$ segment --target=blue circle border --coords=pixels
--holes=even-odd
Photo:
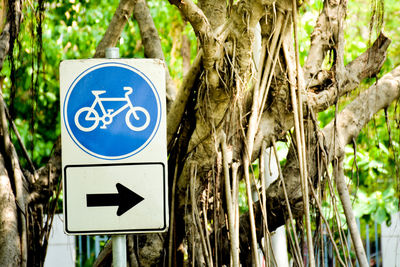
[[[141,71],[134,67],[128,64],[123,63],[113,61],[115,62],[106,62],[94,65],[85,70],[78,75],[73,81],[69,87],[65,96],[63,107],[63,114],[64,124],[67,130],[68,134],[75,144],[83,151],[87,154],[96,158],[106,160],[120,160],[125,159],[137,154],[149,145],[158,131],[161,122],[162,112],[162,107],[160,97],[154,85],[150,79]],[[78,141],[70,130],[68,121],[66,118],[67,105],[69,100],[70,95],[77,82],[87,74],[103,65],[105,66],[110,65],[119,65],[136,73],[143,78],[150,86],[157,100],[157,105],[159,108],[159,114],[156,125],[152,133],[145,143],[137,149],[127,154],[121,156],[111,157],[105,157],[91,151],[84,146]]]

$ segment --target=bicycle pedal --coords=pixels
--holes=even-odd
[[[114,110],[115,109],[107,109],[108,114],[112,113]]]
[[[107,129],[106,125],[103,125],[99,127],[102,129]]]

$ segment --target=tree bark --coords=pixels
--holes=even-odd
[[[9,175],[6,169],[3,156],[0,153],[0,241],[1,245],[0,254],[0,265],[9,267],[20,266],[22,262],[21,251],[21,242],[18,227],[18,215],[16,203],[12,186],[10,182]]]

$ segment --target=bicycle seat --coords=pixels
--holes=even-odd
[[[91,91],[93,95],[98,96],[107,92],[104,90],[93,90],[95,91]]]

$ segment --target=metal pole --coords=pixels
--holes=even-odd
[[[114,59],[119,58],[119,48],[117,47],[108,47],[110,48],[106,48],[106,53],[105,51],[106,57],[106,58],[110,59]]]
[[[126,247],[126,235],[113,235],[112,238],[112,245],[113,263],[113,267],[126,267],[127,260]]]
[[[112,246],[113,262],[113,266],[116,267],[126,267],[127,260],[126,245],[126,235],[112,235]],[[109,47],[111,48],[106,48],[106,58],[113,59],[119,58],[119,48],[115,47]]]

